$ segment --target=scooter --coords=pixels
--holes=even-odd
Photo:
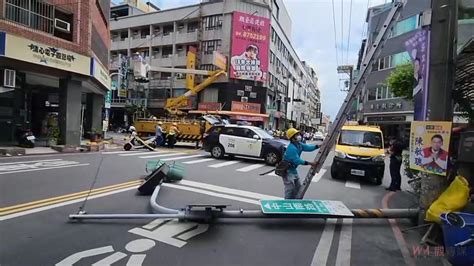
[[[20,133],[18,142],[20,147],[29,148],[34,148],[35,146],[35,137],[31,131],[32,130],[27,129]]]
[[[147,149],[151,151],[154,151],[156,147],[156,143],[155,141],[156,137],[152,137],[146,140],[144,140],[139,137],[134,129],[130,129],[132,135],[128,142],[124,144],[123,149],[127,151],[128,151],[132,149]]]

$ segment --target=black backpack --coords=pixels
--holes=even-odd
[[[275,174],[282,177],[287,175],[288,171],[288,170],[291,166],[291,163],[287,161],[283,160],[276,165],[275,172]]]

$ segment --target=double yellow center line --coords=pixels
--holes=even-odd
[[[0,217],[3,216],[20,212],[38,208],[51,205],[65,202],[76,199],[85,198],[89,192],[89,190],[84,191],[61,196],[54,197],[46,199],[35,201],[25,203],[6,207],[0,208]],[[143,181],[139,180],[131,181],[114,185],[104,187],[91,190],[90,192],[90,196],[97,195],[132,187],[139,185]]]

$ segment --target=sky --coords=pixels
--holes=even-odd
[[[347,75],[337,73],[337,66],[349,64],[356,65],[362,38],[365,37],[366,27],[365,19],[368,6],[373,6],[386,3],[391,0],[283,0],[292,20],[292,43],[300,59],[305,61],[317,71],[319,80],[319,86],[321,93],[322,111],[334,119],[347,93],[342,91],[344,79],[348,79]],[[198,3],[200,0],[152,0],[160,9],[165,9]],[[334,2],[336,37],[335,36],[333,14],[333,2]]]

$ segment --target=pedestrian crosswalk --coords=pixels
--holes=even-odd
[[[266,165],[262,160],[255,159],[253,163],[247,159],[238,158],[230,160],[219,160],[214,158],[210,158],[209,154],[196,151],[190,152],[184,152],[186,151],[176,149],[174,150],[142,151],[118,151],[102,152],[103,155],[118,156],[124,158],[155,159],[167,162],[171,162],[175,161],[187,165],[199,165],[199,167],[204,167],[212,169],[232,169],[231,171],[243,173],[249,173],[257,175],[263,172],[271,170],[271,167]],[[349,179],[345,184],[343,182],[344,187],[351,189],[361,189],[360,183]],[[313,178],[312,182],[316,183],[321,181],[328,169],[323,168]],[[265,174],[265,176],[278,177],[273,170],[272,172]]]

